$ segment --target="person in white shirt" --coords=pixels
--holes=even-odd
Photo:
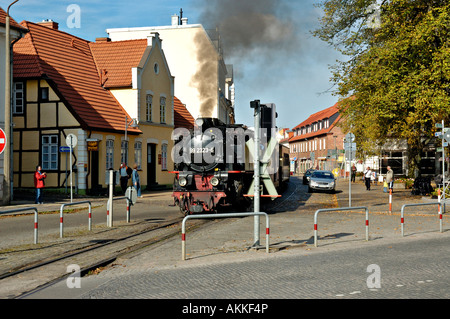
[[[365,189],[370,191],[371,182],[372,170],[371,172],[370,167],[367,167],[364,173],[365,183],[366,187],[367,188]]]

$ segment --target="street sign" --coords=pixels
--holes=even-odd
[[[345,151],[350,151],[351,148],[352,151],[356,150],[356,143],[346,143],[348,142],[344,143],[344,147]]]
[[[130,201],[131,205],[134,205],[136,203],[137,199],[137,191],[133,186],[129,186],[126,190],[125,195]]]
[[[59,148],[59,152],[66,152],[64,153],[70,152],[71,148],[68,146],[60,146]]]
[[[435,127],[438,128],[442,128],[442,123],[435,123]]]
[[[0,154],[2,154],[6,147],[7,143],[7,141],[6,136],[4,131],[0,128]]]
[[[450,142],[450,132],[446,132],[444,135],[444,137],[445,141]]]
[[[72,148],[76,147],[77,143],[77,139],[76,135],[72,134],[68,134],[66,138],[66,142],[67,146],[71,147]]]
[[[344,141],[348,143],[350,143],[354,142],[355,138],[355,135],[353,133],[349,133],[345,135],[345,137]]]

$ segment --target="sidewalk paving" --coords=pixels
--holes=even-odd
[[[366,191],[364,185],[359,182],[352,184],[352,206],[369,206],[369,241],[365,242],[365,218],[363,210],[348,212],[323,212],[318,217],[318,247],[314,247],[313,228],[314,224],[313,219],[315,211],[322,208],[348,207],[348,180],[338,180],[337,194],[307,193],[307,187],[301,183],[301,179],[293,178],[285,195],[271,205],[272,210],[269,214],[270,224],[270,253],[265,253],[265,218],[261,215],[260,247],[253,247],[254,217],[218,219],[206,226],[186,233],[186,260],[182,260],[182,239],[178,236],[123,256],[97,275],[99,279],[123,275],[125,273],[163,269],[170,269],[257,259],[276,258],[292,254],[300,254],[305,255],[347,249],[364,245],[373,245],[388,244],[404,240],[416,240],[433,236],[450,236],[448,229],[448,214],[443,215],[444,232],[440,235],[437,206],[424,206],[407,211],[405,225],[405,237],[401,237],[400,222],[400,208],[405,203],[428,203],[434,201],[421,196],[412,196],[409,190],[395,190],[393,195],[392,213],[389,213],[389,195],[382,192],[382,185],[374,186],[371,191]],[[163,205],[172,204],[171,191],[144,194],[144,199]],[[41,205],[40,210],[58,210],[61,202]],[[74,243],[85,238],[70,237]],[[54,249],[50,246],[47,253],[52,253]],[[0,288],[0,297],[5,297]],[[106,198],[98,200],[106,203]],[[117,227],[126,232],[126,228]],[[14,284],[10,279],[9,285]]]
[[[401,237],[400,209],[403,204],[416,203],[427,203],[431,201],[421,196],[412,196],[409,190],[395,190],[393,197],[393,211],[389,214],[389,195],[382,192],[382,187],[374,186],[371,191],[366,191],[363,183],[353,183],[352,188],[353,206],[369,206],[369,242],[365,242],[365,215],[363,210],[351,212],[323,212],[318,218],[318,248],[314,247],[313,231],[314,227],[313,217],[316,210],[322,208],[348,207],[348,180],[339,180],[336,194],[314,194],[301,197],[296,194],[284,201],[298,201],[298,207],[294,210],[284,209],[284,205],[292,208],[292,203],[282,202],[274,203],[275,212],[270,214],[270,254],[265,253],[265,218],[261,216],[260,247],[253,250],[254,217],[232,218],[208,226],[197,231],[186,233],[186,260],[182,261],[181,238],[174,238],[161,244],[121,258],[110,270],[113,274],[115,269],[120,273],[136,270],[185,267],[189,267],[211,263],[224,263],[255,258],[273,258],[292,253],[308,254],[333,250],[346,249],[360,245],[375,245],[410,239],[418,239],[439,233],[439,221],[436,207],[424,206],[409,210],[405,215],[405,237]],[[448,214],[444,214],[444,235],[449,237],[448,226]],[[289,189],[304,187],[300,179],[292,182]]]

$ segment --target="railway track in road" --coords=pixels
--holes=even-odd
[[[50,253],[41,260],[17,266],[9,271],[0,274],[0,298],[16,298],[59,280],[69,275],[67,271],[67,266],[73,264],[79,265],[82,276],[96,269],[113,263],[116,259],[125,254],[156,244],[174,237],[181,234],[181,224],[183,217],[180,217],[155,225],[148,222],[140,222],[132,226],[124,226],[116,228],[117,229],[128,227],[126,231],[122,231],[114,236],[114,238],[102,239],[95,241],[88,245],[81,245],[61,254]],[[211,220],[196,220],[190,224],[189,228],[192,230],[202,227],[213,221]]]

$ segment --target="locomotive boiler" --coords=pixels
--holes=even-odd
[[[174,135],[175,144],[172,154],[175,163],[173,192],[174,204],[179,206],[181,212],[186,215],[194,213],[211,212],[217,212],[223,208],[233,206],[240,209],[247,209],[252,203],[250,186],[254,177],[252,153],[248,146],[248,142],[253,140],[253,131],[244,125],[240,124],[226,124],[215,118],[198,118],[195,122],[194,130],[180,129]],[[275,188],[279,191],[289,180],[289,149],[277,144],[270,158],[270,169],[268,174]],[[275,123],[276,113],[274,104],[261,104],[261,120],[260,125],[262,134],[260,149],[262,155],[270,140],[275,138],[276,128]],[[267,194],[269,190],[263,184],[262,191],[264,196],[276,198],[280,195]]]

